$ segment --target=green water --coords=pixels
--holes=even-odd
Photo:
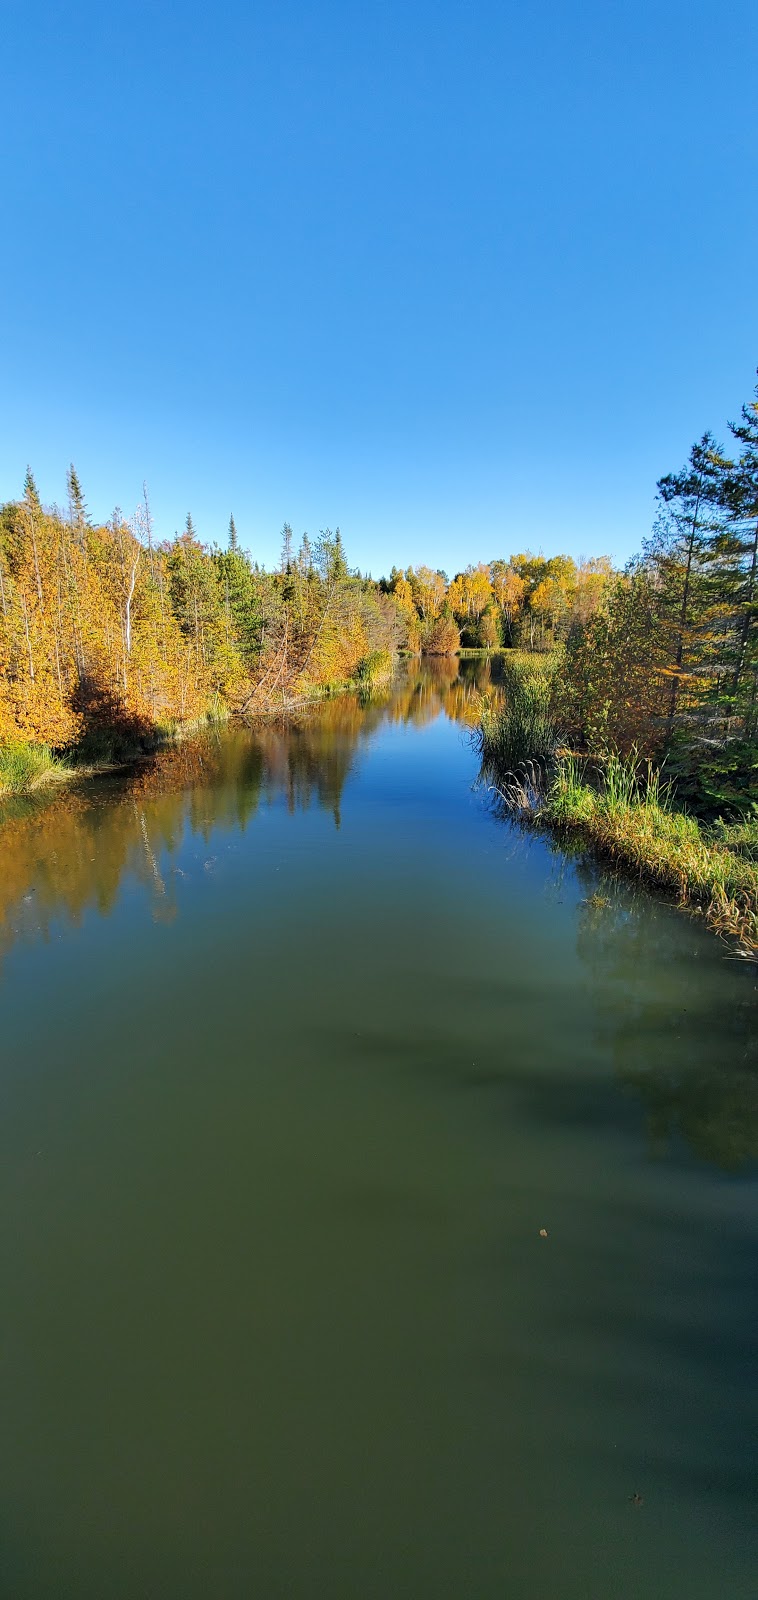
[[[755,976],[697,923],[566,858],[493,815],[466,732],[478,665],[432,667],[366,708],[350,697],[323,706],[298,727],[231,733],[171,752],[152,767],[6,812],[0,835],[0,1125],[2,1256],[0,1316],[0,1594],[10,1600],[227,1600],[482,1597],[515,1600],[754,1600],[758,1587],[755,1505],[758,1147]]]

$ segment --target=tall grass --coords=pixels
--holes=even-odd
[[[634,874],[675,894],[681,903],[700,907],[717,930],[738,938],[744,954],[758,952],[758,862],[724,836],[724,825],[709,828],[674,807],[669,789],[649,763],[642,765],[634,752],[626,759],[612,753],[603,762],[591,764],[571,755],[559,757],[537,815],[540,820],[558,829],[579,830],[598,851]]]
[[[479,744],[484,760],[503,774],[515,772],[525,762],[548,764],[554,759],[559,742],[559,734],[551,706],[553,684],[557,663],[554,657],[530,655],[524,652],[513,652],[503,659],[499,682],[502,689],[502,699],[483,707],[479,733]]]
[[[66,763],[54,755],[47,746],[18,743],[0,744],[0,795],[16,795],[28,792],[46,782],[67,776],[71,770]]]

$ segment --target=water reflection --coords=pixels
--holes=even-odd
[[[493,669],[489,659],[426,658],[405,668],[388,691],[368,696],[347,693],[289,722],[267,721],[253,729],[225,731],[178,744],[127,773],[91,781],[32,800],[11,802],[0,808],[0,956],[27,933],[49,934],[52,919],[61,916],[76,926],[90,906],[105,916],[114,908],[123,879],[130,877],[151,891],[154,917],[169,921],[176,911],[171,862],[187,831],[208,843],[214,830],[244,831],[261,804],[284,801],[290,813],[316,806],[330,813],[339,828],[344,785],[361,752],[384,723],[429,724],[442,713],[454,723],[475,723],[482,694],[493,692]]]
[[[700,926],[584,862],[504,824],[488,867],[504,882],[494,930],[505,945],[531,917],[536,926],[536,960],[549,966],[515,997],[508,1021],[511,1047],[522,1029],[530,1044],[523,1093],[541,1096],[541,1119],[569,1117],[573,1089],[558,1048],[553,1087],[533,1071],[534,1060],[550,1060],[560,1042],[549,1008],[559,1002],[560,987],[549,960],[572,966],[578,954],[586,988],[582,1024],[585,1040],[643,1107],[651,1155],[671,1157],[683,1140],[698,1157],[733,1172],[758,1158],[758,1043],[755,1028],[755,975],[739,969]],[[213,875],[225,835],[231,848],[258,814],[273,807],[290,814],[319,811],[340,827],[348,778],[358,776],[363,756],[381,730],[403,725],[424,728],[442,716],[462,728],[477,721],[483,696],[498,693],[498,660],[429,659],[404,670],[390,690],[377,696],[344,695],[287,724],[271,720],[254,729],[229,730],[178,745],[133,771],[78,786],[51,798],[6,806],[0,831],[0,957],[17,944],[80,924],[88,911],[104,917],[112,913],[126,885],[141,887],[155,922],[170,923],[177,917],[186,867],[181,848],[194,839],[198,871]],[[375,946],[395,941],[399,903],[420,917],[425,897],[439,893],[438,924],[471,941],[478,922],[491,915],[484,884],[461,842],[462,813],[453,810],[423,872],[415,878],[413,861],[398,869],[395,900],[391,870],[377,870],[365,891],[375,905]],[[381,843],[381,813],[375,809],[361,847],[370,855]],[[482,976],[486,988],[509,976],[505,953]],[[302,914],[299,885],[281,905],[282,917]],[[449,966],[433,976],[450,993],[456,984],[455,953]],[[501,1026],[499,1011],[480,1053],[491,1074],[492,1036]],[[511,1082],[522,1060],[512,1049],[507,1070]],[[460,755],[461,739],[450,739],[451,763]],[[552,866],[553,904],[543,904]],[[463,1007],[461,1025],[471,1032],[471,1013]],[[531,875],[524,870],[524,854],[533,852]]]

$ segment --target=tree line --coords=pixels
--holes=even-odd
[[[758,767],[758,391],[729,429],[729,449],[708,432],[693,445],[684,467],[661,478],[653,535],[621,573],[604,557],[583,561],[523,553],[470,565],[453,576],[424,565],[399,569],[376,581],[349,568],[339,529],[296,541],[285,523],[279,562],[270,572],[243,549],[232,516],[224,544],[202,542],[189,514],[183,531],[166,540],[156,539],[147,493],[129,520],[117,509],[106,524],[92,521],[76,470],[68,469],[66,507],[43,506],[30,470],[20,499],[0,507],[0,743],[41,743],[58,750],[96,746],[99,736],[116,734],[131,744],[219,709],[247,715],[356,678],[399,651],[445,655],[463,646],[548,651],[565,646],[565,660],[556,680],[560,722],[574,745],[597,753],[614,749],[666,760],[683,787],[730,797],[751,795]]]
[[[465,645],[493,648],[525,641],[532,648],[547,648],[591,616],[613,574],[609,560],[575,563],[566,555],[549,559],[529,553],[471,566],[452,577],[424,566],[393,571],[377,582],[349,568],[339,530],[295,542],[289,524],[282,531],[280,560],[272,572],[252,559],[242,545],[232,516],[224,545],[203,543],[188,513],[184,529],[169,540],[156,540],[147,492],[129,520],[117,508],[106,524],[92,521],[77,472],[69,467],[66,506],[43,506],[31,470],[27,470],[22,497],[0,508],[0,745],[17,741],[96,752],[106,742],[129,745],[222,708],[245,715],[360,677],[365,665],[403,650],[446,655]]]

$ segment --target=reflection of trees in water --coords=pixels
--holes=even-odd
[[[127,875],[149,889],[156,917],[166,921],[175,914],[174,877],[169,865],[187,829],[207,840],[213,827],[243,827],[259,800],[261,763],[259,754],[246,743],[210,736],[176,745],[126,774],[85,783],[47,799],[18,805],[6,812],[0,831],[4,867],[0,884],[0,950],[9,948],[25,930],[48,933],[53,919],[63,914],[76,925],[90,907],[107,916],[115,904],[122,881]]]
[[[420,658],[394,686],[388,700],[388,714],[392,720],[422,725],[435,719],[442,711],[450,721],[471,725],[478,721],[481,714],[481,695],[493,692],[492,665],[489,657],[465,659],[447,656]]]
[[[176,870],[172,862],[188,830],[207,844],[214,831],[243,832],[263,799],[270,804],[282,797],[291,813],[314,805],[330,813],[338,826],[344,787],[360,749],[385,721],[424,723],[443,713],[457,721],[466,721],[488,673],[488,661],[460,663],[457,658],[425,658],[401,671],[395,684],[379,695],[346,694],[323,702],[295,720],[284,723],[271,720],[252,728],[229,729],[178,743],[126,773],[91,781],[32,801],[14,802],[1,812],[2,873],[0,877],[0,952],[28,932],[48,934],[52,920],[61,914],[77,925],[89,907],[107,916],[114,904],[126,875],[149,889],[154,917],[166,921],[176,914]]]
[[[721,954],[713,936],[651,897],[649,893],[606,878],[593,864],[584,862],[576,869],[587,894],[579,913],[577,949],[591,976],[601,1042],[611,1050],[618,1078],[644,1101],[652,1153],[664,1154],[674,1136],[680,1135],[698,1156],[730,1171],[758,1158],[758,1047],[755,974]]]

